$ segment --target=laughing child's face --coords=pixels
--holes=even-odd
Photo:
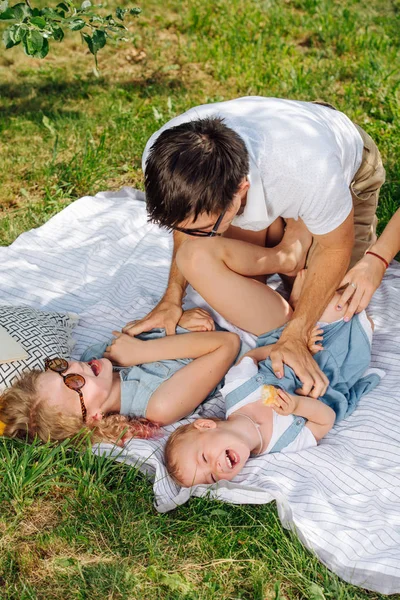
[[[174,449],[174,462],[177,468],[175,477],[184,488],[199,484],[211,484],[219,480],[231,480],[241,471],[250,455],[250,450],[244,439],[234,431],[230,431],[228,421],[216,421],[205,419],[198,419],[193,423],[193,427],[178,440]]]

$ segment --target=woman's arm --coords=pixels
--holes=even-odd
[[[384,258],[389,263],[400,250],[400,209],[398,209],[391,219],[380,237],[374,245],[369,249],[374,252],[375,252]]]
[[[355,313],[359,313],[367,307],[373,295],[380,284],[386,270],[385,260],[388,264],[400,250],[400,209],[398,209],[391,219],[380,237],[374,245],[368,250],[379,256],[371,254],[367,254],[349,271],[341,282],[341,286],[348,285],[338,301],[338,307],[343,307],[347,301],[349,304],[345,315],[345,319],[349,320]],[[383,261],[378,256],[383,257]]]
[[[309,397],[300,396],[288,393],[283,390],[278,389],[279,400],[271,407],[279,414],[284,415],[294,414],[303,417],[307,419],[306,427],[310,429],[317,441],[323,438],[332,428],[334,424],[336,416],[334,410],[319,400]]]
[[[196,359],[180,369],[169,379],[163,383],[151,396],[146,413],[147,418],[162,425],[168,425],[188,415],[200,404],[222,379],[232,364],[239,350],[240,344],[239,337],[235,334],[224,332],[210,332],[206,333],[197,333],[172,336],[178,340],[185,337],[185,356]],[[156,341],[171,340],[171,336]]]

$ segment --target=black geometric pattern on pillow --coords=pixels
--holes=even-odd
[[[47,312],[32,308],[28,306],[0,306],[0,324],[14,339],[18,341],[29,355],[27,359],[14,361],[0,364],[0,390],[10,386],[25,370],[38,369],[44,370],[44,361],[46,357],[58,357],[69,358],[73,347],[72,332],[78,321],[78,317],[74,314]]]

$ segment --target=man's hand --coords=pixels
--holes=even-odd
[[[175,334],[176,326],[181,318],[183,311],[181,306],[166,300],[162,300],[147,316],[139,320],[129,322],[123,327],[122,332],[132,336],[138,335],[143,332],[148,331],[154,328],[164,328],[167,335],[171,335]]]
[[[279,379],[283,377],[285,364],[291,367],[303,385],[296,393],[302,395],[317,398],[324,395],[330,382],[312,357],[306,344],[301,339],[290,337],[285,338],[282,336],[278,342],[268,347],[268,354],[271,360],[272,367],[275,374]]]
[[[194,332],[211,331],[215,331],[215,323],[213,319],[209,313],[205,310],[200,308],[194,308],[187,311],[184,311],[178,323],[182,327]]]

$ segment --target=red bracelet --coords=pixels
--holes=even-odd
[[[371,251],[367,251],[366,254],[369,254],[374,256],[380,259],[385,265],[386,269],[389,267],[389,263],[387,262],[385,258],[376,253]]]

